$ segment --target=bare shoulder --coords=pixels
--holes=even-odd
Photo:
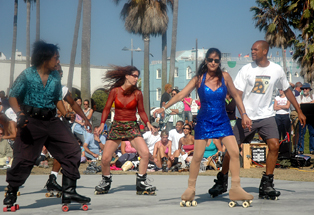
[[[224,79],[230,79],[228,80],[232,79],[228,72],[223,72],[225,71],[222,72]]]

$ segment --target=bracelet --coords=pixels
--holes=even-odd
[[[165,112],[166,108],[163,106],[162,108],[163,108]]]
[[[242,113],[242,117],[244,115],[247,115],[247,113]]]

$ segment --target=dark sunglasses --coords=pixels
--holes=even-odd
[[[134,74],[131,74],[131,76],[133,76],[135,78],[139,78],[139,76]]]
[[[90,105],[88,104],[83,104],[86,105]]]
[[[171,95],[176,95],[176,93],[171,93]]]
[[[212,62],[214,61],[217,65],[220,61],[219,59],[207,58],[207,62],[211,63]]]
[[[184,128],[183,129],[191,130],[189,129],[191,128],[186,127]]]

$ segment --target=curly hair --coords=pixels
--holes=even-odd
[[[107,72],[103,78],[102,78],[104,82],[109,82],[109,84],[105,86],[105,90],[108,92],[112,90],[114,88],[122,86],[125,82],[126,78],[124,77],[127,75],[132,75],[133,72],[136,71],[140,74],[140,72],[136,67],[132,66],[124,66],[126,67],[116,66],[114,64],[113,69],[114,70],[107,71]],[[137,90],[141,91],[140,90],[136,85],[133,85],[126,89],[123,93],[123,95],[128,96],[130,96],[134,92]]]
[[[45,61],[49,60],[57,53],[58,53],[59,48],[58,46],[53,44],[49,44],[43,41],[38,41],[33,44],[33,51],[31,59],[31,64],[36,67],[41,66]]]
[[[200,65],[197,72],[196,77],[198,77],[199,80],[202,76],[204,74],[208,71],[205,60],[210,56],[208,55],[210,55],[214,53],[218,55],[220,61],[221,59],[221,51],[216,48],[209,48],[207,52],[203,61]],[[215,77],[218,77],[220,83],[222,79],[222,74],[221,63],[219,63],[219,65],[215,74]]]

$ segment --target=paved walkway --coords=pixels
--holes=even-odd
[[[217,214],[221,215],[226,214],[251,214],[284,215],[313,214],[314,208],[314,182],[275,181],[275,186],[282,194],[278,201],[274,201],[258,199],[258,186],[261,179],[251,178],[242,178],[241,183],[246,191],[250,192],[254,197],[251,207],[247,208],[240,206],[233,208],[228,208],[228,193],[213,199],[207,193],[209,187],[213,185],[214,176],[199,176],[196,189],[196,200],[198,203],[197,207],[183,208],[179,206],[181,195],[187,187],[188,175],[151,175],[148,177],[154,181],[150,183],[157,187],[157,196],[137,196],[135,190],[135,175],[114,175],[111,189],[108,195],[93,195],[94,188],[100,181],[100,175],[82,175],[82,177],[78,182],[78,193],[91,197],[92,201],[87,212],[80,210],[78,204],[71,204],[68,214],[106,214],[111,215],[118,214],[129,215],[133,214],[140,215],[165,214],[182,215],[186,214],[190,215],[197,214]],[[45,198],[46,190],[43,188],[48,178],[48,175],[31,175],[20,190],[21,194],[18,198],[17,202],[21,207],[15,214],[61,214],[61,198]],[[1,174],[0,179],[0,198],[4,195],[4,188],[6,187],[5,176]],[[61,174],[57,180],[61,184]],[[1,214],[4,214],[1,209]]]

